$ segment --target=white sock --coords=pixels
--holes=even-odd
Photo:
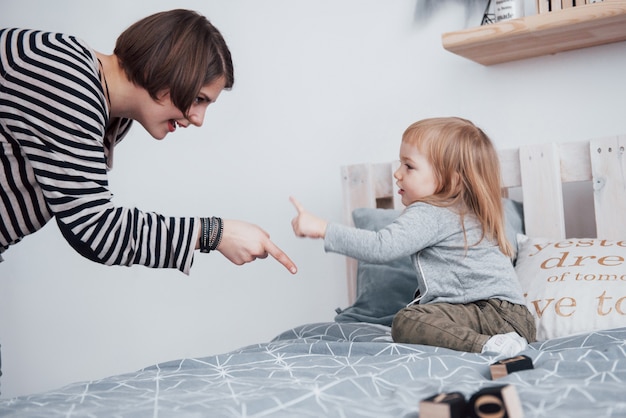
[[[505,356],[506,358],[515,356],[516,355],[528,346],[527,340],[514,332],[510,332],[505,334],[497,334],[491,337],[484,345],[482,349],[482,353],[489,353],[487,352],[496,353]]]

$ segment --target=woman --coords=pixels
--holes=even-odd
[[[269,239],[269,235],[259,227],[245,222],[218,218],[169,217],[132,208],[117,207],[112,203],[106,173],[112,166],[115,148],[128,132],[133,121],[137,121],[157,140],[180,128],[202,125],[207,106],[217,100],[221,91],[232,87],[234,79],[230,52],[221,34],[204,16],[190,10],[173,10],[155,14],[136,22],[120,35],[112,55],[101,54],[73,36],[30,30],[0,29],[0,164],[0,254],[27,235],[40,230],[53,216],[68,243],[82,255],[94,261],[108,265],[143,265],[156,268],[177,268],[188,275],[195,248],[205,252],[216,250],[238,265],[271,255],[292,272],[296,272],[295,263]]]

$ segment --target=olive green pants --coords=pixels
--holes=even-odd
[[[534,319],[526,306],[496,299],[492,299],[463,304],[434,303],[428,304],[414,304],[399,311],[394,318],[392,325],[392,337],[394,342],[429,345],[443,347],[461,351],[480,353],[484,344],[492,335],[516,332],[530,342],[536,341],[536,331]]]

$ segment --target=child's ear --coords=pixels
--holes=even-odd
[[[454,171],[450,177],[450,190],[458,190],[462,181],[461,176],[458,172]]]

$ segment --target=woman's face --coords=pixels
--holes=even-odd
[[[187,117],[172,103],[168,90],[159,95],[160,100],[156,101],[150,99],[150,103],[146,103],[142,110],[141,115],[137,120],[148,132],[152,136],[156,139],[163,139],[168,133],[172,133],[179,127],[187,128],[189,125],[202,126],[206,110],[210,103],[214,103],[225,86],[225,79],[221,77],[202,87],[190,108]]]
[[[407,206],[425,197],[433,195],[436,191],[438,186],[434,170],[426,155],[421,152],[416,145],[406,143],[402,142],[400,149],[400,166],[394,173],[403,205]]]

